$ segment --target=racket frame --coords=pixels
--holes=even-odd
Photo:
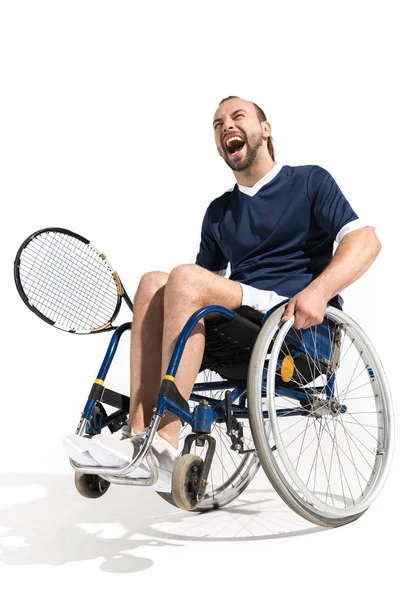
[[[32,240],[44,233],[50,232],[61,233],[73,237],[90,246],[98,253],[99,257],[105,260],[106,258],[105,254],[101,253],[91,244],[89,240],[76,233],[64,228],[54,227],[40,229],[28,236],[21,245],[17,252],[14,262],[14,279],[19,295],[25,304],[34,314],[47,323],[61,330],[70,333],[75,333],[79,335],[83,335],[115,330],[117,327],[112,324],[119,312],[121,307],[121,299],[123,298],[129,308],[133,313],[133,305],[125,289],[117,272],[112,270],[112,276],[115,282],[117,293],[117,300],[115,309],[113,314],[107,323],[97,328],[87,331],[77,331],[73,329],[68,330],[56,325],[56,322],[47,317],[36,308],[29,300],[24,291],[20,278],[20,263],[22,253]]]

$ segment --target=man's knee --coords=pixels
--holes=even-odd
[[[171,270],[166,288],[166,294],[173,294],[178,293],[181,297],[186,297],[191,300],[195,300],[200,297],[202,286],[202,281],[205,270],[200,266],[192,264],[184,264],[175,267]]]
[[[140,280],[139,285],[136,292],[135,299],[140,295],[141,298],[146,297],[150,299],[154,297],[157,292],[166,285],[169,276],[168,273],[156,271],[152,271],[147,273],[142,276]]]
[[[166,296],[177,296],[184,301],[199,303],[199,305],[218,304],[222,304],[230,308],[236,308],[240,305],[241,295],[241,288],[239,283],[231,281],[209,271],[198,265],[190,264],[184,264],[176,267],[172,270],[169,276],[165,291]]]
[[[201,281],[203,277],[210,273],[210,272],[203,268],[198,265],[192,264],[183,264],[175,267],[171,270],[168,281],[174,285],[179,285],[184,288],[197,284]]]

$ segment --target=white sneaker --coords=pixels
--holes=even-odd
[[[157,434],[156,434],[152,444],[152,449],[154,458],[157,465],[159,474],[157,482],[153,486],[155,491],[171,493],[171,486],[172,474],[176,460],[180,454],[180,451],[173,446],[163,438]]]
[[[113,436],[103,435],[93,436],[89,451],[91,456],[96,462],[102,466],[107,467],[123,468],[129,464],[134,456],[139,450],[143,443],[143,438],[146,434],[146,430],[137,434],[132,434],[130,427],[126,425],[112,435]],[[127,475],[127,477],[138,478],[149,478],[150,472],[145,465],[138,465],[134,470]]]
[[[112,434],[112,436],[104,434],[98,434],[92,437],[88,437],[75,434],[68,435],[62,442],[62,446],[68,456],[80,464],[88,466],[98,466],[104,463],[100,463],[93,458],[89,453],[90,448],[95,438],[105,438],[107,441],[111,437],[120,440],[132,437],[132,433],[130,427],[127,425],[124,426]]]
[[[70,435],[62,441],[62,446],[67,455],[79,464],[87,466],[98,466],[98,463],[90,456],[89,451],[90,446],[92,441],[91,438],[80,436],[76,434]]]
[[[129,464],[134,456],[140,449],[147,431],[146,430],[133,436],[117,439],[116,435],[110,436],[95,436],[89,449],[90,455],[99,464],[106,466],[123,468]],[[158,480],[153,487],[157,491],[171,492],[171,479],[175,461],[180,452],[176,449],[163,438],[156,434],[152,444],[153,455],[158,468],[159,474]],[[128,478],[150,478],[150,471],[146,457],[143,462],[130,473],[124,476]]]

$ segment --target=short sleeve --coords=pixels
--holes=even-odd
[[[204,217],[202,225],[200,245],[199,251],[196,258],[196,264],[214,272],[221,274],[227,269],[228,261],[224,255],[220,247],[217,243],[214,236],[210,225],[209,208],[208,208]]]
[[[337,241],[339,232],[345,231],[345,226],[352,222],[352,231],[366,225],[359,220],[357,215],[343,194],[335,180],[330,173],[321,167],[317,166],[313,166],[309,174],[307,184],[307,189],[312,211],[317,222],[331,237]]]

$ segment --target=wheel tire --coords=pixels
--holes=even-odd
[[[258,471],[260,464],[256,453],[239,454],[230,448],[232,442],[228,436],[225,422],[214,422],[210,434],[216,441],[216,448],[208,478],[208,483],[205,495],[202,501],[194,510],[204,512],[217,509],[227,505],[238,497],[249,485]],[[229,386],[229,382],[225,382],[219,390],[200,391],[202,396],[209,397],[212,402],[221,402],[225,391],[233,388]],[[208,369],[204,369],[196,382],[200,384],[222,381],[217,374]],[[254,444],[251,438],[250,429],[247,419],[240,419],[244,427],[244,446],[246,450],[254,448]],[[180,449],[183,449],[185,437],[193,432],[190,425],[185,424],[180,433]],[[195,443],[189,451],[195,455],[204,460],[206,453],[207,445],[202,448],[197,448]],[[177,506],[171,493],[157,492],[163,499],[173,506]],[[197,403],[190,399],[191,411]]]
[[[104,495],[110,486],[110,482],[107,481],[97,475],[77,472],[75,472],[74,478],[77,491],[84,497],[93,499],[98,498]]]
[[[186,454],[177,459],[172,476],[171,492],[172,498],[176,506],[184,510],[194,510],[203,501],[204,491],[200,498],[194,496],[194,487],[198,484],[199,474],[203,467],[203,460],[198,456],[194,454]]]
[[[382,487],[390,465],[393,451],[393,416],[389,389],[383,369],[371,343],[358,325],[341,311],[328,307],[326,316],[336,323],[346,325],[345,336],[349,331],[353,338],[355,351],[361,351],[365,364],[365,370],[370,369],[373,375],[371,385],[379,394],[376,412],[382,430],[379,440],[381,451],[377,453],[376,468],[371,469],[370,484],[366,486],[366,502],[363,495],[353,501],[353,507],[346,504],[347,499],[343,493],[343,508],[342,512],[335,504],[329,506],[326,501],[323,508],[314,487],[314,491],[303,480],[308,493],[315,496],[315,503],[301,491],[300,473],[293,459],[293,470],[288,472],[290,454],[287,450],[291,444],[283,444],[283,435],[286,430],[280,423],[284,423],[278,414],[276,400],[282,401],[284,395],[275,395],[275,377],[278,352],[284,347],[285,337],[279,343],[277,333],[280,328],[286,337],[286,324],[279,328],[280,322],[285,306],[277,309],[266,322],[258,337],[253,350],[249,367],[248,402],[251,430],[262,466],[274,488],[288,506],[304,518],[316,524],[331,527],[340,526],[358,519],[368,508]],[[268,410],[270,429],[267,434],[260,402],[262,385],[265,380],[263,371],[267,350],[271,353],[268,365],[267,392]],[[347,396],[347,389],[342,403],[347,402],[346,409],[351,416],[351,402],[359,400]],[[320,418],[320,422],[325,423],[323,434],[330,431],[330,416]],[[314,419],[318,423],[313,411],[302,419]],[[331,443],[335,448],[336,433]],[[341,356],[337,369],[341,368],[342,360]],[[326,471],[331,476],[330,470],[327,466]],[[330,490],[336,501],[337,496]],[[378,394],[371,394],[371,399]],[[275,446],[273,451],[270,446]]]

